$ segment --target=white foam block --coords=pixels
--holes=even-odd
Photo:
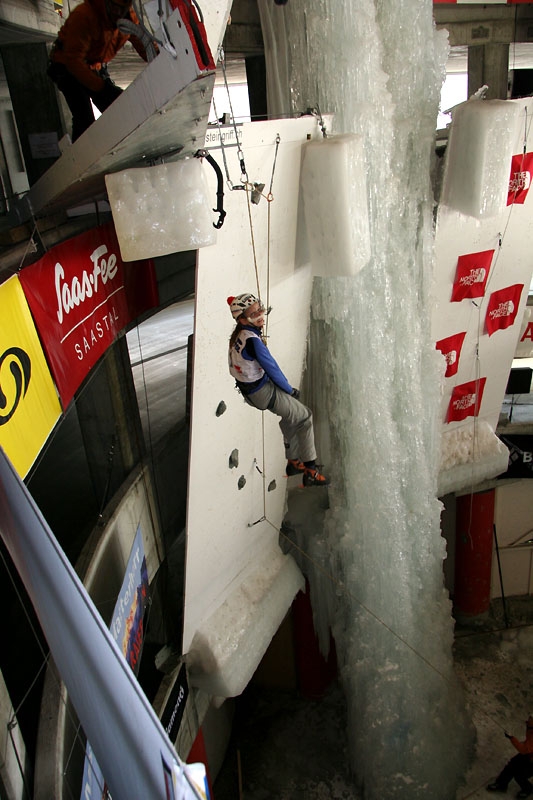
[[[454,109],[449,141],[441,202],[448,206],[465,214],[479,219],[494,216],[504,211],[506,206],[519,106],[511,101],[471,99]]]
[[[485,420],[473,420],[470,424],[447,431],[443,434],[441,444],[441,459],[438,483],[438,495],[440,496],[474,486],[484,480],[495,477],[507,471],[509,453],[508,449]]]
[[[106,175],[106,186],[123,261],[129,261],[165,255],[176,252],[195,249],[216,243],[216,231],[213,225],[217,215],[212,212],[215,196],[209,202],[209,192],[201,161],[195,157],[150,167],[129,169]]]
[[[304,578],[291,556],[284,555],[278,550],[268,554],[233,591],[224,602],[202,625],[195,633],[189,651],[186,656],[191,684],[216,697],[233,697],[241,694],[254,673],[272,638],[281,623],[297,592],[304,588]]]
[[[355,134],[343,134],[305,143],[301,179],[307,235],[314,274],[322,277],[352,276],[362,269],[371,258],[364,149],[362,137]]]

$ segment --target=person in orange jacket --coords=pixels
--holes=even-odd
[[[49,76],[64,95],[72,115],[72,141],[76,140],[95,120],[91,102],[102,112],[123,92],[110,78],[107,65],[129,39],[141,58],[147,61],[147,54],[142,42],[137,36],[122,32],[117,25],[120,20],[129,20],[138,26],[139,21],[132,7],[132,0],[86,0],[74,8],[61,28],[50,54]]]
[[[525,740],[521,742],[515,737],[507,733],[504,734],[519,753],[511,758],[494,782],[487,786],[487,791],[505,793],[510,782],[514,778],[520,787],[520,791],[516,796],[519,798],[526,798],[533,794],[533,786],[528,779],[533,775],[533,716],[529,716],[526,722],[526,736]]]

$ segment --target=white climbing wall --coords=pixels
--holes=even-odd
[[[303,224],[299,185],[302,145],[309,135],[320,135],[315,117],[239,125],[237,126],[249,182],[265,183],[264,196],[269,193],[273,174],[271,204],[263,195],[258,204],[248,204],[245,190],[229,191],[224,174],[226,219],[213,246],[203,248],[198,252],[187,530],[187,544],[183,652],[188,654],[193,681],[215,694],[232,694],[244,687],[287,610],[302,580],[290,557],[280,556],[277,533],[284,513],[286,489],[284,450],[277,417],[246,406],[227,370],[228,339],[234,327],[226,297],[248,291],[257,294],[256,261],[261,299],[273,307],[268,320],[268,345],[291,383],[299,385],[305,353],[312,277],[306,255],[297,244],[297,228]],[[231,183],[241,183],[234,127],[222,128]],[[224,172],[219,128],[208,129],[207,145]],[[211,170],[212,203],[216,206],[216,177]],[[236,665],[232,657],[238,648],[245,657]],[[238,452],[238,466],[229,466],[232,452]],[[226,682],[226,676],[237,669],[239,679]],[[227,409],[217,417],[217,409],[222,402]]]
[[[443,342],[449,365],[443,360],[444,385],[441,403],[443,430],[441,468],[438,491],[442,495],[505,472],[509,453],[495,434],[508,379],[520,334],[533,268],[528,242],[533,238],[532,196],[529,190],[533,160],[531,129],[533,102],[530,97],[518,100],[498,101],[471,100],[456,109],[452,125],[441,199],[437,219],[435,245],[436,263],[433,289],[432,330],[435,342]],[[468,406],[474,395],[467,388],[478,383],[482,388],[477,417]]]

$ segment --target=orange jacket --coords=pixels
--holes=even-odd
[[[528,726],[526,732],[526,737],[525,741],[521,742],[515,737],[513,736],[509,739],[518,752],[525,755],[533,756],[533,728]]]
[[[84,0],[84,2],[74,8],[61,28],[50,55],[51,61],[63,64],[78,81],[92,92],[97,92],[104,88],[104,81],[95,72],[110,61],[131,37],[129,35],[121,33],[109,19],[106,12],[105,0]],[[139,40],[132,36],[131,41],[136,50],[143,59],[147,60],[145,51]],[[130,8],[129,17],[136,25],[139,21],[134,11]]]

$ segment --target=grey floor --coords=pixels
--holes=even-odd
[[[503,795],[486,793],[485,785],[495,777],[504,765],[516,752],[504,734],[505,730],[523,741],[525,737],[525,720],[533,711],[533,606],[528,598],[522,602],[510,602],[509,627],[493,631],[488,624],[486,630],[461,631],[455,638],[455,668],[464,686],[469,709],[477,732],[476,757],[467,776],[466,783],[457,794],[457,799],[499,797]],[[514,797],[520,788],[513,780],[506,795]]]
[[[333,683],[319,700],[305,700],[295,692],[278,691],[249,687],[241,699],[241,709],[234,726],[234,736],[223,766],[214,784],[214,800],[362,800],[349,769],[345,703],[339,684]],[[454,649],[455,668],[465,692],[465,701],[476,730],[475,754],[467,774],[455,797],[445,798],[428,791],[428,800],[470,800],[504,796],[489,794],[485,789],[515,751],[503,732],[507,731],[524,740],[525,720],[533,709],[533,605],[510,613],[510,627],[505,627],[502,619],[489,618],[482,624],[457,631]],[[520,789],[513,780],[506,795],[513,798]]]

